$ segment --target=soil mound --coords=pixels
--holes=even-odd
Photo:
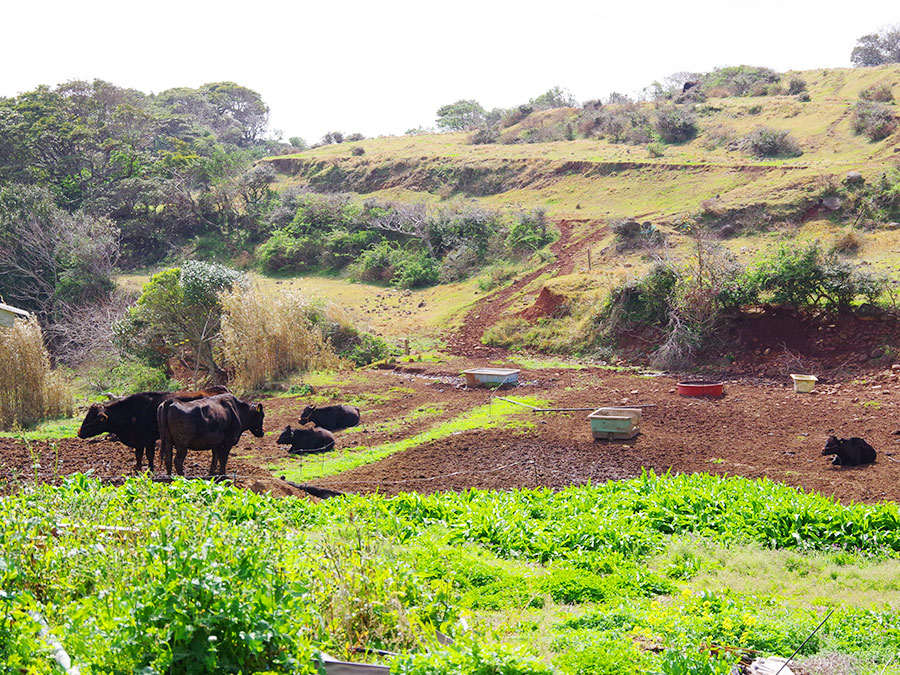
[[[532,306],[520,312],[519,316],[528,320],[534,320],[547,317],[560,317],[565,315],[569,309],[568,299],[564,296],[553,292],[546,287],[543,287],[540,293]]]

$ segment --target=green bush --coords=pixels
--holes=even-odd
[[[860,135],[864,135],[872,141],[879,141],[891,135],[897,127],[896,115],[893,108],[883,103],[863,100],[856,103],[853,110],[853,117],[852,121],[854,132]]]
[[[787,90],[788,95],[797,95],[807,90],[807,84],[805,80],[797,76],[792,76],[789,80]]]
[[[744,138],[743,142],[750,152],[758,157],[794,157],[802,154],[799,144],[790,135],[788,131],[775,129],[763,126],[759,126]]]
[[[320,242],[315,238],[308,236],[299,237],[286,230],[275,230],[269,239],[258,247],[256,255],[262,270],[268,273],[294,273],[304,271],[314,266],[321,250]]]
[[[412,288],[435,284],[438,280],[439,271],[435,260],[427,252],[403,247],[389,241],[383,241],[362,252],[357,261],[349,267],[350,278],[354,280],[381,283],[386,283],[405,288]]]
[[[608,330],[617,333],[633,325],[663,326],[667,324],[678,276],[674,269],[667,265],[657,264],[642,277],[613,290],[608,298],[600,315],[600,320]]]
[[[656,113],[654,124],[654,128],[663,141],[670,143],[679,143],[695,138],[697,131],[695,117],[692,111],[686,107],[666,106],[659,109]]]
[[[702,76],[702,85],[705,90],[714,89],[726,89],[732,96],[757,95],[765,95],[768,91],[768,85],[778,83],[781,77],[774,71],[768,68],[743,65],[718,68]]]
[[[802,309],[829,312],[847,311],[860,297],[867,302],[875,302],[882,292],[884,280],[846,261],[840,260],[835,253],[825,253],[817,242],[805,246],[783,245],[775,253],[760,260],[748,269],[740,282],[746,294],[759,296],[765,302]]]
[[[524,252],[533,253],[557,238],[547,222],[546,213],[541,208],[521,213],[513,222],[509,228],[505,241],[506,248],[513,253]]]
[[[105,364],[92,368],[88,373],[86,377],[94,393],[99,394],[106,392],[112,392],[118,395],[126,395],[142,391],[170,391],[178,388],[178,383],[168,377],[165,371],[161,368],[150,366],[141,361],[126,356],[112,360]]]

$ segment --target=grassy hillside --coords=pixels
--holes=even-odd
[[[604,219],[619,216],[634,216],[663,221],[698,210],[702,201],[719,195],[720,207],[728,211],[762,203],[772,206],[794,206],[813,196],[818,176],[857,170],[868,176],[891,164],[900,139],[895,135],[875,144],[852,132],[851,107],[863,89],[884,84],[900,99],[900,67],[894,65],[874,68],[805,71],[785,74],[784,79],[797,75],[807,82],[810,101],[803,102],[793,95],[711,98],[697,106],[699,135],[687,143],[666,146],[662,157],[651,157],[645,147],[592,139],[544,143],[469,145],[467,133],[380,138],[317,148],[300,154],[268,159],[282,175],[282,185],[303,184],[318,189],[351,190],[384,198],[437,200],[456,193],[474,196],[491,205],[544,206],[553,217]],[[712,137],[724,131],[739,138],[761,124],[790,132],[800,144],[802,156],[786,159],[758,159],[738,150],[712,146]],[[575,109],[557,109],[531,115],[544,118],[576,115]],[[352,146],[366,150],[362,156],[351,155]],[[535,124],[533,118],[519,124]]]

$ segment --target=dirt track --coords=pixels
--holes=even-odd
[[[420,446],[335,477],[316,480],[315,484],[342,491],[433,491],[445,489],[560,486],[636,476],[645,467],[660,472],[704,472],[769,478],[851,501],[900,500],[900,437],[891,434],[900,427],[896,412],[900,398],[900,380],[885,372],[873,379],[836,385],[820,384],[813,395],[795,395],[786,382],[728,381],[725,398],[719,400],[687,399],[675,395],[673,378],[645,377],[592,369],[524,371],[518,393],[538,396],[559,407],[635,404],[656,404],[645,411],[642,434],[628,442],[593,442],[584,413],[527,413],[524,418],[535,423],[534,429],[495,429],[457,434]],[[451,374],[472,363],[458,362],[449,372],[446,366],[431,366],[425,374],[374,372],[354,376],[334,394],[392,394],[364,408],[364,430],[351,435],[339,433],[339,446],[373,445],[408,437],[488,400],[489,391],[460,389]],[[285,451],[273,442],[283,425],[295,422],[301,399],[280,398],[267,401],[266,436],[260,440],[245,434],[229,460],[229,471],[236,471],[241,485],[278,494],[298,494],[291,486],[272,477],[265,467],[274,459],[284,459]],[[45,443],[34,443],[33,450],[39,453],[38,480],[52,482],[69,473],[92,470],[96,476],[112,477],[132,475],[133,452],[117,443],[68,439],[56,442],[57,453]],[[857,468],[834,468],[819,454],[831,429],[839,436],[863,436],[880,452],[875,465]],[[7,489],[33,479],[32,456],[20,442],[0,439],[0,477],[9,481]],[[443,404],[442,413],[396,427],[383,424],[430,404]],[[187,476],[205,475],[210,455],[199,451],[188,455]]]

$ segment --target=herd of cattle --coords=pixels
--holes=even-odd
[[[215,386],[203,390],[171,392],[142,392],[102,404],[93,404],[89,409],[78,432],[78,437],[84,439],[108,433],[135,451],[135,472],[141,472],[144,454],[153,472],[156,441],[160,440],[160,451],[167,473],[171,475],[173,466],[179,475],[184,475],[184,460],[189,450],[212,450],[209,475],[225,475],[228,456],[245,430],[257,437],[263,437],[264,410],[261,404],[244,401],[231,394],[226,387]],[[307,405],[300,417],[300,425],[312,423],[314,427],[292,429],[289,424],[276,441],[290,446],[290,453],[317,452],[334,449],[335,440],[332,432],[357,425],[360,420],[359,409],[344,405],[321,407]]]

